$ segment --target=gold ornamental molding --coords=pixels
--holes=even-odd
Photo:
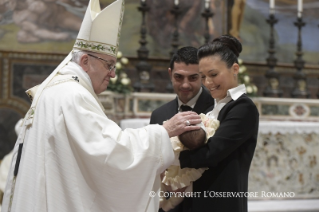
[[[2,79],[2,98],[6,99],[7,97],[8,99],[8,91],[9,75],[9,63],[8,59],[3,59],[3,70],[2,74],[3,72]]]
[[[0,109],[4,108],[8,109],[8,108],[15,111],[21,115],[23,117],[28,110],[30,106],[24,101],[23,101],[16,99],[0,99]]]
[[[12,109],[13,110],[24,116],[28,110],[30,106],[28,102],[24,99],[13,94],[13,78],[14,80],[13,71],[13,64],[20,64],[43,65],[56,66],[64,59],[66,55],[64,54],[37,53],[14,52],[4,51],[0,51],[0,108]]]
[[[39,54],[21,53],[8,53],[8,58],[17,59],[24,59],[41,60],[55,60],[62,61],[65,57],[67,55],[57,55]]]

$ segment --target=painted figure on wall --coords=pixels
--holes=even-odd
[[[80,27],[80,21],[83,17],[88,0],[0,0],[0,50],[15,51],[34,51],[45,52],[66,53],[70,46],[74,45],[74,40]],[[175,29],[175,21],[174,16],[170,11],[173,7],[174,2],[170,0],[163,0],[159,1],[148,1],[147,3],[150,9],[146,16],[147,22],[147,30],[148,48],[152,57],[168,58],[171,46],[172,35]],[[204,10],[204,1],[183,0],[179,2],[179,6],[181,13],[178,18],[179,38],[180,46],[190,45],[198,47],[204,43],[204,38],[205,22],[201,14]],[[123,26],[123,30],[120,49],[128,56],[136,56],[136,51],[139,47],[141,16],[136,7],[140,6],[140,1],[134,0],[127,0]],[[222,0],[213,0],[209,2],[211,10],[214,14],[213,19],[209,20],[209,31],[211,35],[211,39],[226,32],[226,2]],[[113,2],[113,0],[101,0],[101,7],[105,6]],[[23,44],[32,44],[27,46]]]
[[[79,30],[81,23],[81,18],[71,12],[67,10],[66,5],[72,2],[68,0],[61,0],[57,1],[53,0],[12,0],[9,2],[2,2],[7,3],[6,8],[8,13],[11,9],[12,15],[12,20],[19,28],[17,35],[17,41],[23,43],[34,43],[44,41],[63,41],[71,39],[75,37],[74,32],[75,33]]]
[[[13,51],[29,51],[65,53],[72,47],[80,25],[80,20],[83,16],[88,0],[0,0],[0,50]],[[218,0],[210,0],[210,9],[214,14],[213,18],[209,20],[209,27],[211,39],[227,32],[227,9],[230,13],[230,34],[240,39],[245,47],[242,56],[244,61],[264,62],[267,55],[269,39],[269,25],[265,22],[269,15],[269,0],[234,0],[230,1]],[[150,57],[161,58],[167,58],[171,49],[172,35],[175,29],[174,24],[174,16],[170,11],[173,7],[174,1],[170,0],[146,1],[150,9],[146,15],[148,48]],[[297,38],[297,29],[293,24],[297,17],[297,0],[277,0],[275,4],[275,15],[279,22],[275,25],[276,55],[279,63],[294,62]],[[205,1],[184,0],[179,2],[179,7],[181,11],[178,21],[180,47],[187,45],[198,47],[204,43],[205,22],[201,14],[204,10]],[[307,24],[302,28],[304,59],[308,63],[318,64],[318,57],[319,42],[310,42],[318,39],[319,33],[317,20],[319,16],[317,12],[319,5],[318,0],[303,0],[303,19]],[[137,57],[136,51],[139,47],[141,20],[141,14],[136,8],[141,5],[139,0],[126,0],[126,8],[123,25],[120,49],[126,56]],[[101,0],[102,5],[110,4],[114,0]]]

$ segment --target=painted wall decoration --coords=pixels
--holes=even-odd
[[[13,66],[12,83],[12,92],[11,90],[12,96],[14,96],[20,98],[31,104],[30,100],[26,94],[25,91],[33,87],[42,83],[55,68],[55,66],[53,65],[46,65],[21,63],[16,63],[11,66]]]
[[[34,52],[67,53],[71,50],[80,27],[89,0],[4,0],[0,0],[0,50],[11,51]],[[173,6],[173,0],[162,0],[160,1],[153,1],[150,5],[150,11],[147,16],[148,37],[147,35],[148,44],[147,46],[150,51],[150,57],[168,58],[171,47],[171,40],[174,27],[174,16],[170,12]],[[182,0],[179,6],[184,11],[180,14],[179,21],[180,45],[183,46],[187,45],[200,46],[204,41],[204,20],[200,13],[204,11],[204,1]],[[120,44],[120,48],[124,55],[133,57],[137,56],[136,50],[139,48],[140,30],[142,15],[137,9],[140,4],[140,0],[126,0],[126,4]],[[213,0],[210,6],[215,12],[213,21],[209,22],[211,35],[216,36],[226,32],[226,12],[227,8],[226,1],[218,0]],[[102,9],[114,0],[100,0]]]
[[[41,53],[42,54],[18,53],[0,52],[0,102],[0,160],[11,151],[16,141],[16,137],[14,129],[16,122],[25,115],[31,103],[25,92],[28,89],[41,83],[55,68],[64,57],[60,55],[53,55]]]
[[[72,48],[89,0],[0,0],[0,50],[10,51],[64,53],[68,53]],[[234,0],[231,5],[226,4],[232,1],[212,0],[210,6],[214,14],[213,20],[209,22],[210,32],[213,38],[227,32],[227,6],[233,6],[229,10],[231,14],[230,18],[233,26],[230,30],[232,34],[238,35],[245,47],[241,56],[246,62],[266,62],[269,39],[269,26],[266,22],[269,12],[269,0]],[[170,11],[173,6],[173,0],[163,0],[159,1],[152,1],[149,12],[146,17],[148,34],[147,39],[147,47],[150,52],[149,56],[155,58],[168,58],[171,47],[171,40],[174,27],[174,18]],[[276,18],[280,21],[275,25],[276,44],[278,63],[292,63],[295,57],[297,38],[297,29],[294,25],[297,15],[297,0],[277,0],[275,7]],[[197,47],[204,43],[204,19],[200,16],[204,9],[204,1],[182,0],[179,6],[183,11],[179,17],[180,46],[191,45]],[[319,2],[315,0],[304,0],[303,18],[306,23],[302,30],[302,36],[304,59],[308,64],[318,64],[317,56],[319,47],[319,41],[318,14]],[[136,9],[140,4],[140,0],[126,0],[126,7],[120,44],[120,48],[125,56],[136,57],[139,46],[141,19],[141,13]],[[114,0],[101,0],[102,9]]]
[[[81,2],[83,1],[60,0],[56,1],[50,0],[33,0],[29,1],[25,0],[0,0],[0,7],[1,14],[0,19],[0,49],[9,51],[38,52],[46,52],[67,53],[71,48],[79,30],[86,7],[87,1]]]
[[[243,22],[240,31],[240,35],[244,48],[241,58],[246,61],[257,62],[265,62],[268,55],[267,51],[269,46],[270,26],[265,22],[269,15],[269,0],[246,0],[246,4]],[[278,23],[274,25],[276,45],[276,56],[278,59],[278,63],[293,63],[297,49],[298,30],[294,23],[297,19],[297,0],[275,0],[275,17],[278,19]],[[303,58],[306,62],[306,64],[318,64],[319,62],[318,56],[319,50],[319,33],[318,22],[319,16],[318,12],[319,6],[319,1],[315,0],[303,0],[303,12],[302,14],[303,20],[306,24],[302,29],[302,46],[304,53]]]

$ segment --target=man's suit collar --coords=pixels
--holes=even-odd
[[[209,92],[203,87],[202,88],[202,92],[197,101],[193,109],[193,111],[199,114],[202,113],[212,106],[214,105],[214,101]],[[174,99],[176,100],[171,102],[170,108],[172,108],[173,109],[167,112],[170,113],[174,115],[178,112],[178,97],[177,97]]]
[[[167,108],[168,110],[166,112],[166,116],[171,117],[172,117],[176,114],[178,113],[178,99],[176,98],[178,98],[177,96],[174,100],[167,103]]]
[[[190,100],[186,103],[184,104],[178,97],[178,111],[180,111],[180,106],[183,105],[187,105],[193,108],[194,108],[198,99],[202,92],[203,88],[201,87],[198,93]]]

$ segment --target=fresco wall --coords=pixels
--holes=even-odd
[[[0,50],[11,51],[36,52],[67,53],[71,50],[80,27],[88,2],[87,0],[67,0],[47,1],[35,0],[31,1],[19,0],[0,0]],[[174,16],[170,12],[173,6],[173,0],[154,0],[150,6],[150,12],[146,15],[148,29],[147,46],[150,51],[150,57],[164,58],[168,58],[171,47],[171,40],[174,29]],[[200,15],[204,8],[204,1],[182,0],[180,4],[182,12],[179,17],[180,45],[187,45],[200,46],[204,41],[204,20]],[[126,5],[122,30],[120,45],[120,49],[126,56],[137,57],[136,51],[139,47],[140,29],[142,17],[141,13],[137,9],[140,4],[140,0],[126,0]],[[226,6],[225,1],[219,0],[211,1],[211,8],[216,11],[213,20],[209,22],[210,28],[210,33],[215,36],[220,35],[226,32]],[[111,0],[100,0],[102,9],[113,1]]]
[[[0,0],[0,50],[13,51],[62,53],[66,54],[71,50],[87,6],[88,0],[67,0],[47,1],[35,0],[31,1],[21,0]],[[231,6],[236,2],[242,3],[239,13],[245,12],[242,18],[240,14],[234,18],[232,25],[237,24],[235,20],[243,20],[238,25],[239,36],[244,47],[241,57],[248,62],[265,62],[269,40],[269,26],[266,22],[269,12],[269,0],[240,0],[234,1],[212,0],[210,6],[215,15],[209,23],[211,38],[227,33],[227,2]],[[171,47],[172,34],[174,30],[174,17],[170,12],[173,6],[173,0],[151,0],[150,11],[146,17],[146,21],[148,33],[147,38],[147,47],[150,51],[150,58],[168,58]],[[298,30],[294,25],[297,14],[297,0],[276,0],[276,13],[278,22],[275,26],[276,50],[279,63],[292,63],[295,57]],[[204,9],[204,1],[182,0],[179,7],[183,10],[179,18],[180,46],[190,45],[198,47],[204,43],[204,19],[200,16]],[[305,60],[307,64],[318,64],[317,54],[319,53],[319,33],[318,22],[319,14],[315,11],[319,10],[319,2],[315,0],[304,0],[304,7],[303,17],[306,24],[302,31],[302,41]],[[141,19],[141,13],[136,9],[140,4],[140,0],[126,0],[126,6],[120,44],[120,49],[127,57],[136,57],[139,46]],[[109,4],[113,0],[101,0],[102,9]]]
[[[241,57],[246,61],[264,62],[268,56],[267,50],[269,46],[270,29],[266,21],[269,15],[269,0],[247,0],[245,10],[243,22],[240,31],[240,35],[244,48],[243,52]],[[278,23],[274,26],[276,43],[276,55],[278,59],[278,63],[293,63],[297,49],[298,30],[294,23],[297,19],[297,0],[276,0],[275,10],[275,16],[278,20]],[[304,53],[303,59],[306,61],[306,64],[313,64],[318,65],[319,61],[318,55],[319,51],[319,30],[318,26],[319,22],[319,13],[317,12],[319,8],[319,1],[315,0],[303,0],[303,20],[306,24],[302,29],[302,46]]]

